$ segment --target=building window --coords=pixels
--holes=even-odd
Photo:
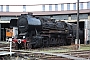
[[[68,3],[67,6],[67,10],[70,10],[70,3]]]
[[[58,4],[55,4],[55,11],[58,11]]]
[[[6,12],[9,12],[9,5],[6,5]]]
[[[3,12],[3,5],[0,5],[0,12]]]
[[[83,3],[80,3],[80,9],[83,9]]]
[[[23,12],[26,12],[26,5],[23,5]]]
[[[76,10],[76,3],[73,3],[73,10]]]
[[[64,4],[61,4],[61,10],[64,10]]]
[[[45,5],[42,5],[42,10],[45,11]]]
[[[87,2],[87,9],[90,9],[90,2]]]
[[[49,11],[52,11],[52,5],[50,3],[49,7]]]

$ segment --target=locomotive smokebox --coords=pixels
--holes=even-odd
[[[21,14],[21,15],[18,19],[17,24],[19,31],[25,33],[23,32],[27,32],[33,30],[40,30],[41,28],[41,21],[40,20],[33,17],[32,14],[33,13],[29,13],[27,14]]]

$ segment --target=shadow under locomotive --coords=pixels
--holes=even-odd
[[[20,14],[22,15],[18,18],[17,22],[16,26],[17,25],[19,33],[18,32],[18,36],[13,38],[13,42],[15,43],[15,47],[16,49],[23,48],[29,48],[27,49],[32,48],[39,48],[44,47],[57,46],[72,45],[70,44],[75,42],[74,41],[76,38],[76,32],[77,28],[75,27],[78,25],[71,23],[67,23],[63,21],[57,21],[54,19],[43,18],[37,17],[33,17],[32,14]],[[79,34],[81,42],[82,43],[83,43],[82,34],[83,36],[83,31],[79,29]],[[13,22],[10,22],[10,25],[13,26],[13,23],[16,23],[12,21],[14,20],[10,20]]]

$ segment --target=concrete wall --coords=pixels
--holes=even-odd
[[[20,5],[20,4],[21,3],[17,4],[18,2],[14,5],[15,4],[10,4],[12,5],[5,3],[5,4],[4,6],[2,2],[2,4],[0,4],[0,11],[3,12],[26,12],[39,11],[60,11],[73,10],[77,10],[77,3],[76,2],[72,3],[71,4],[69,0],[69,3],[60,3],[62,2],[58,3],[60,2],[56,3],[53,4],[52,1],[51,2],[47,2],[46,5],[44,1],[44,4],[40,3],[41,4],[35,4],[31,5],[30,2],[26,2],[30,4],[29,5],[24,3]],[[80,2],[79,1],[80,9],[79,7],[80,10],[85,9],[90,9],[90,1],[86,2],[82,2],[84,3]],[[35,3],[34,1],[33,3]],[[15,1],[16,1],[17,0],[15,0]],[[59,1],[60,0],[58,0],[58,1]],[[1,0],[0,2],[1,3]],[[57,2],[57,1],[56,0],[56,2]],[[13,3],[13,2],[12,1],[12,3]],[[38,3],[39,3],[39,2],[38,1]],[[24,5],[23,6],[23,4],[24,4]],[[16,9],[17,9],[17,10],[16,11]]]
[[[2,21],[10,21],[12,19],[17,19],[19,17],[15,16],[1,16],[0,19]]]
[[[80,14],[79,17],[79,19],[88,19],[88,14]],[[77,15],[71,15],[71,19],[74,20],[78,19],[77,18]]]

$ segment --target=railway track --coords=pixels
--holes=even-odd
[[[84,53],[86,53],[86,52],[90,53],[89,51],[84,51],[84,52],[83,54],[81,51],[82,55],[84,54],[84,57],[81,58],[81,57],[80,51],[75,52],[75,50],[73,54],[73,51],[71,55],[71,53],[63,53],[65,54],[57,53],[53,53],[39,52],[34,52],[30,51],[26,50],[28,51],[24,50],[13,50],[12,51],[17,53],[15,54],[14,54],[12,58],[13,58],[17,59],[15,58],[20,59],[26,59],[27,60],[27,59],[40,60],[81,60],[79,59],[86,60],[90,58],[87,58],[85,54]]]
[[[23,60],[21,59],[26,60],[30,60],[28,59],[33,60],[82,60],[80,59],[85,60],[90,60],[90,51],[88,50],[81,51],[77,50],[67,51],[68,52],[63,51],[65,52],[61,52],[58,50],[64,50],[68,48],[63,47],[65,48],[61,47],[48,47],[46,48],[32,49],[26,49],[28,50],[22,49],[24,50],[18,50],[12,49],[12,52],[16,52],[16,53],[12,55],[11,59],[14,60]],[[0,44],[0,48],[1,46],[0,51],[8,51],[9,53],[9,45],[5,44]],[[53,53],[52,51],[53,49]],[[49,51],[48,52],[48,50],[49,50]]]

